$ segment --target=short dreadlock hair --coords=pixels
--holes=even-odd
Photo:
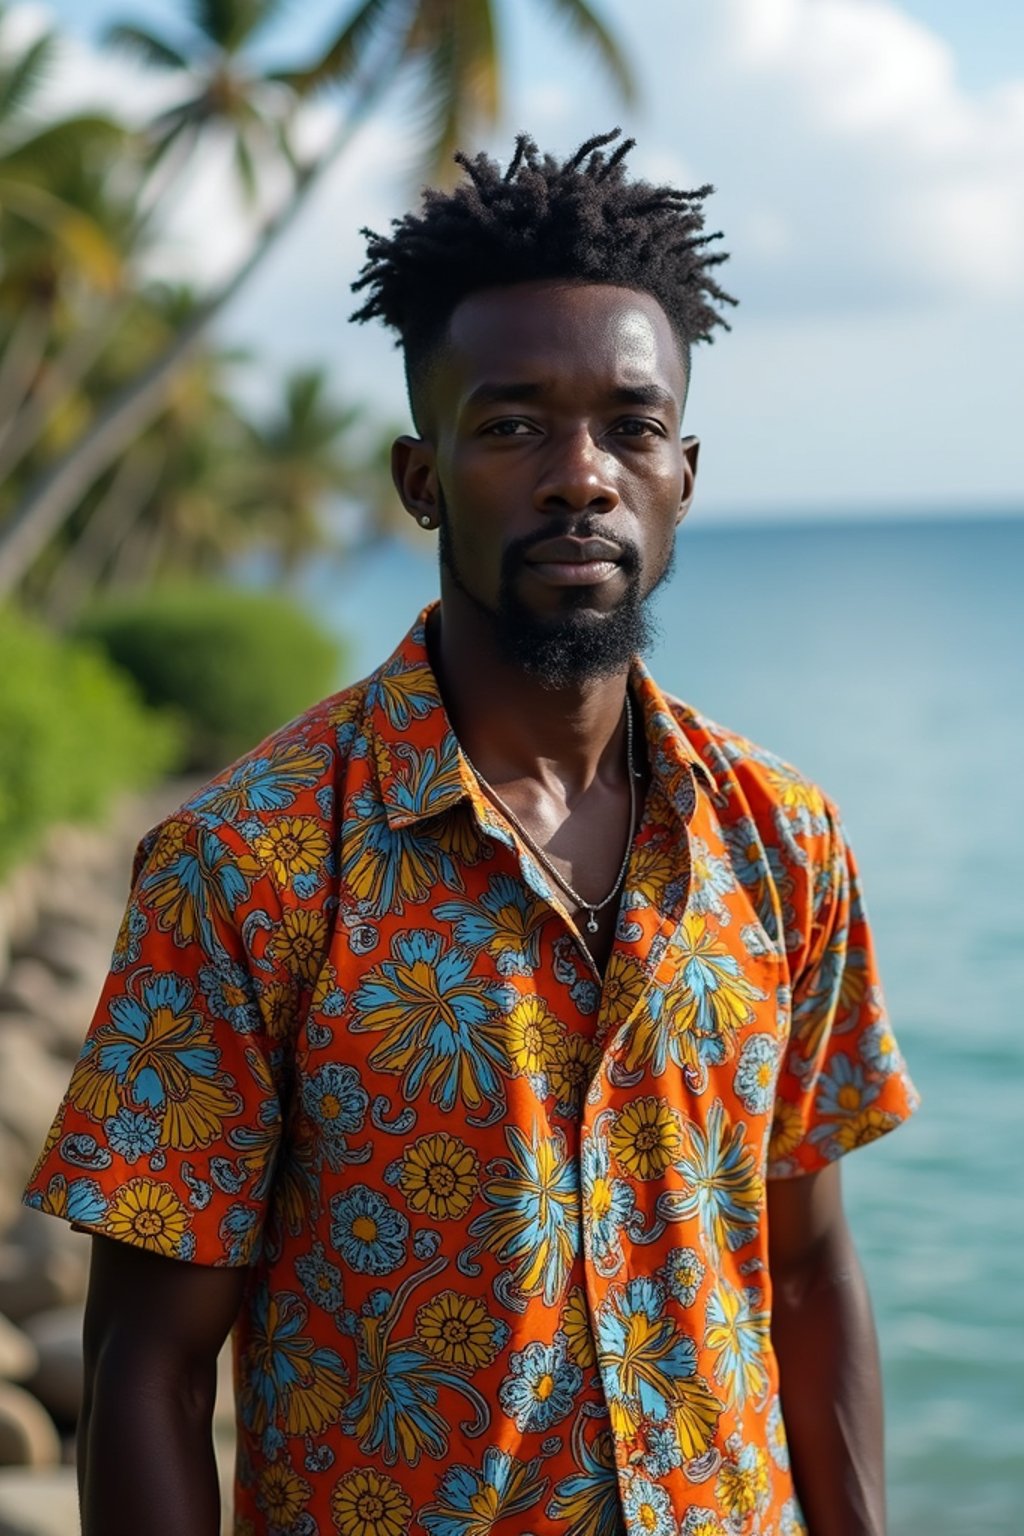
[[[413,417],[430,365],[443,344],[452,313],[466,297],[482,289],[547,279],[621,286],[648,293],[661,304],[674,330],[689,374],[690,348],[696,341],[711,341],[716,325],[729,329],[718,307],[736,303],[710,275],[728,256],[706,249],[721,233],[704,234],[704,201],[713,189],[708,184],[690,192],[627,179],[624,163],[636,140],[626,138],[607,154],[620,129],[592,137],[564,162],[540,153],[532,137],[521,133],[507,170],[486,154],[454,156],[468,175],[450,192],[425,188],[421,211],[393,220],[389,236],[366,229],[367,259],[352,291],[368,290],[369,296],[350,318],[360,323],[377,318],[396,332],[403,351]]]

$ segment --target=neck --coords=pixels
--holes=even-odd
[[[529,777],[543,783],[558,781],[569,804],[597,779],[618,782],[625,780],[624,711],[629,669],[558,690],[547,687],[503,656],[488,617],[463,600],[446,594],[427,634],[431,656],[451,723],[466,753],[486,780],[497,785]]]

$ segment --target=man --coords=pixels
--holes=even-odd
[[[693,341],[710,336],[722,303],[696,194],[631,182],[608,134],[560,165],[523,137],[505,174],[487,157],[461,161],[469,178],[370,241],[361,319],[380,317],[400,334],[417,432],[395,443],[394,478],[407,511],[440,538],[441,598],[372,677],[316,707],[229,769],[144,840],[111,975],[28,1198],[96,1233],[86,1331],[88,1389],[80,1452],[86,1536],[214,1536],[220,1515],[210,1432],[216,1354],[234,1326],[239,1434],[237,1533],[618,1536],[880,1536],[884,1529],[880,1389],[870,1307],[842,1214],[837,1158],[902,1121],[913,1097],[884,1015],[853,863],[831,804],[793,769],[661,694],[641,664],[649,597],[670,567],[675,531],[692,500],[698,442],[679,435]]]

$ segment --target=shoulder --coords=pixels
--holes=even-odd
[[[720,808],[734,807],[738,812],[752,815],[758,821],[784,819],[791,829],[807,838],[828,833],[837,808],[818,784],[778,754],[754,742],[742,734],[717,723],[676,698],[666,696],[669,708],[680,729],[706,766],[715,784]]]
[[[814,780],[776,753],[701,714],[678,699],[667,698],[669,709],[694,752],[698,755],[714,785],[713,799],[715,814],[737,878],[756,895],[765,927],[777,934],[787,952],[801,956],[823,920],[845,856],[845,841],[839,808]]]
[[[272,831],[300,835],[315,828],[326,834],[333,825],[338,793],[350,758],[366,749],[359,745],[369,682],[364,680],[321,701],[281,727],[193,792],[171,815],[143,839],[143,852],[172,828],[210,834],[237,848],[249,847]]]

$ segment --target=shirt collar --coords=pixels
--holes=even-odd
[[[367,714],[371,750],[377,766],[381,795],[388,823],[395,830],[442,813],[468,799],[482,822],[488,820],[488,806],[452,730],[431,664],[426,643],[426,622],[436,604],[431,604],[420,616],[388,660],[370,676],[367,691]],[[710,771],[688,739],[643,663],[636,659],[631,668],[631,686],[640,705],[652,774],[670,804],[688,822],[695,805],[695,781],[699,776],[712,792],[716,788]],[[409,772],[415,758],[416,772]]]

